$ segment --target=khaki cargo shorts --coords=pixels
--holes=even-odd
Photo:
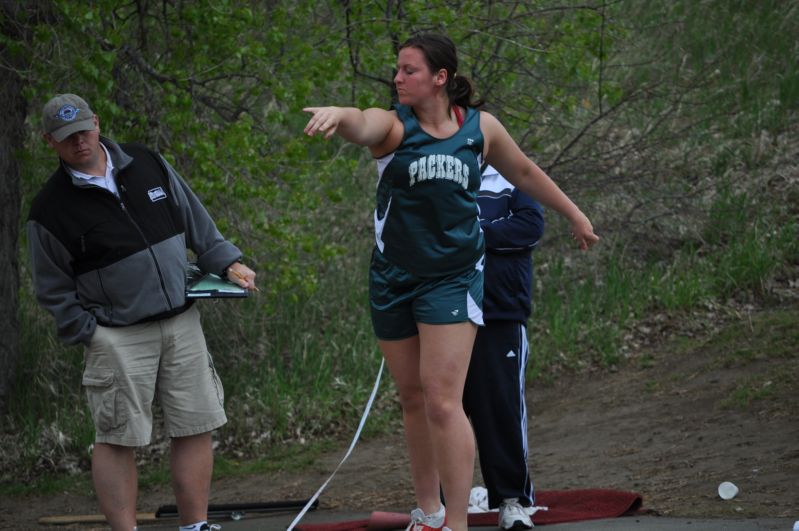
[[[96,442],[128,446],[142,446],[150,443],[152,431],[152,402],[156,396],[164,412],[166,432],[169,437],[183,437],[212,431],[226,423],[223,387],[214,367],[202,330],[198,310],[194,306],[183,313],[167,319],[123,327],[98,327],[85,352],[85,367],[82,383],[85,388],[96,431]]]

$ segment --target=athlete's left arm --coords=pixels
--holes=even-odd
[[[583,213],[542,169],[524,154],[501,123],[491,114],[481,111],[480,116],[480,125],[484,140],[484,155],[486,162],[495,168],[509,181],[522,191],[570,220],[573,237],[578,243],[581,249],[586,250],[600,239],[595,235],[590,221]]]

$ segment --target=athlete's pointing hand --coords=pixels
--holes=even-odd
[[[304,112],[309,112],[313,115],[304,129],[305,134],[309,136],[313,136],[318,133],[323,133],[325,139],[329,139],[335,134],[343,115],[343,108],[332,106],[327,107],[308,107],[303,109]]]

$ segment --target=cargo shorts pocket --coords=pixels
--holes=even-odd
[[[111,369],[87,367],[84,371],[82,384],[85,388],[90,409],[96,429],[100,433],[112,432],[123,426],[128,420],[121,403],[119,390],[116,384],[115,372]]]
[[[220,407],[224,407],[224,389],[221,381],[216,370],[210,353],[208,353],[208,365],[209,367],[211,380],[215,390],[217,399]]]

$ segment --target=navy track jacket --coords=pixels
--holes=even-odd
[[[532,263],[531,257],[532,251],[538,243],[544,231],[544,221],[541,208],[533,199],[518,190],[492,167],[488,165],[483,172],[481,186],[477,199],[480,210],[480,223],[484,234],[486,255],[483,310],[485,320],[506,320],[526,322],[531,312]]]

